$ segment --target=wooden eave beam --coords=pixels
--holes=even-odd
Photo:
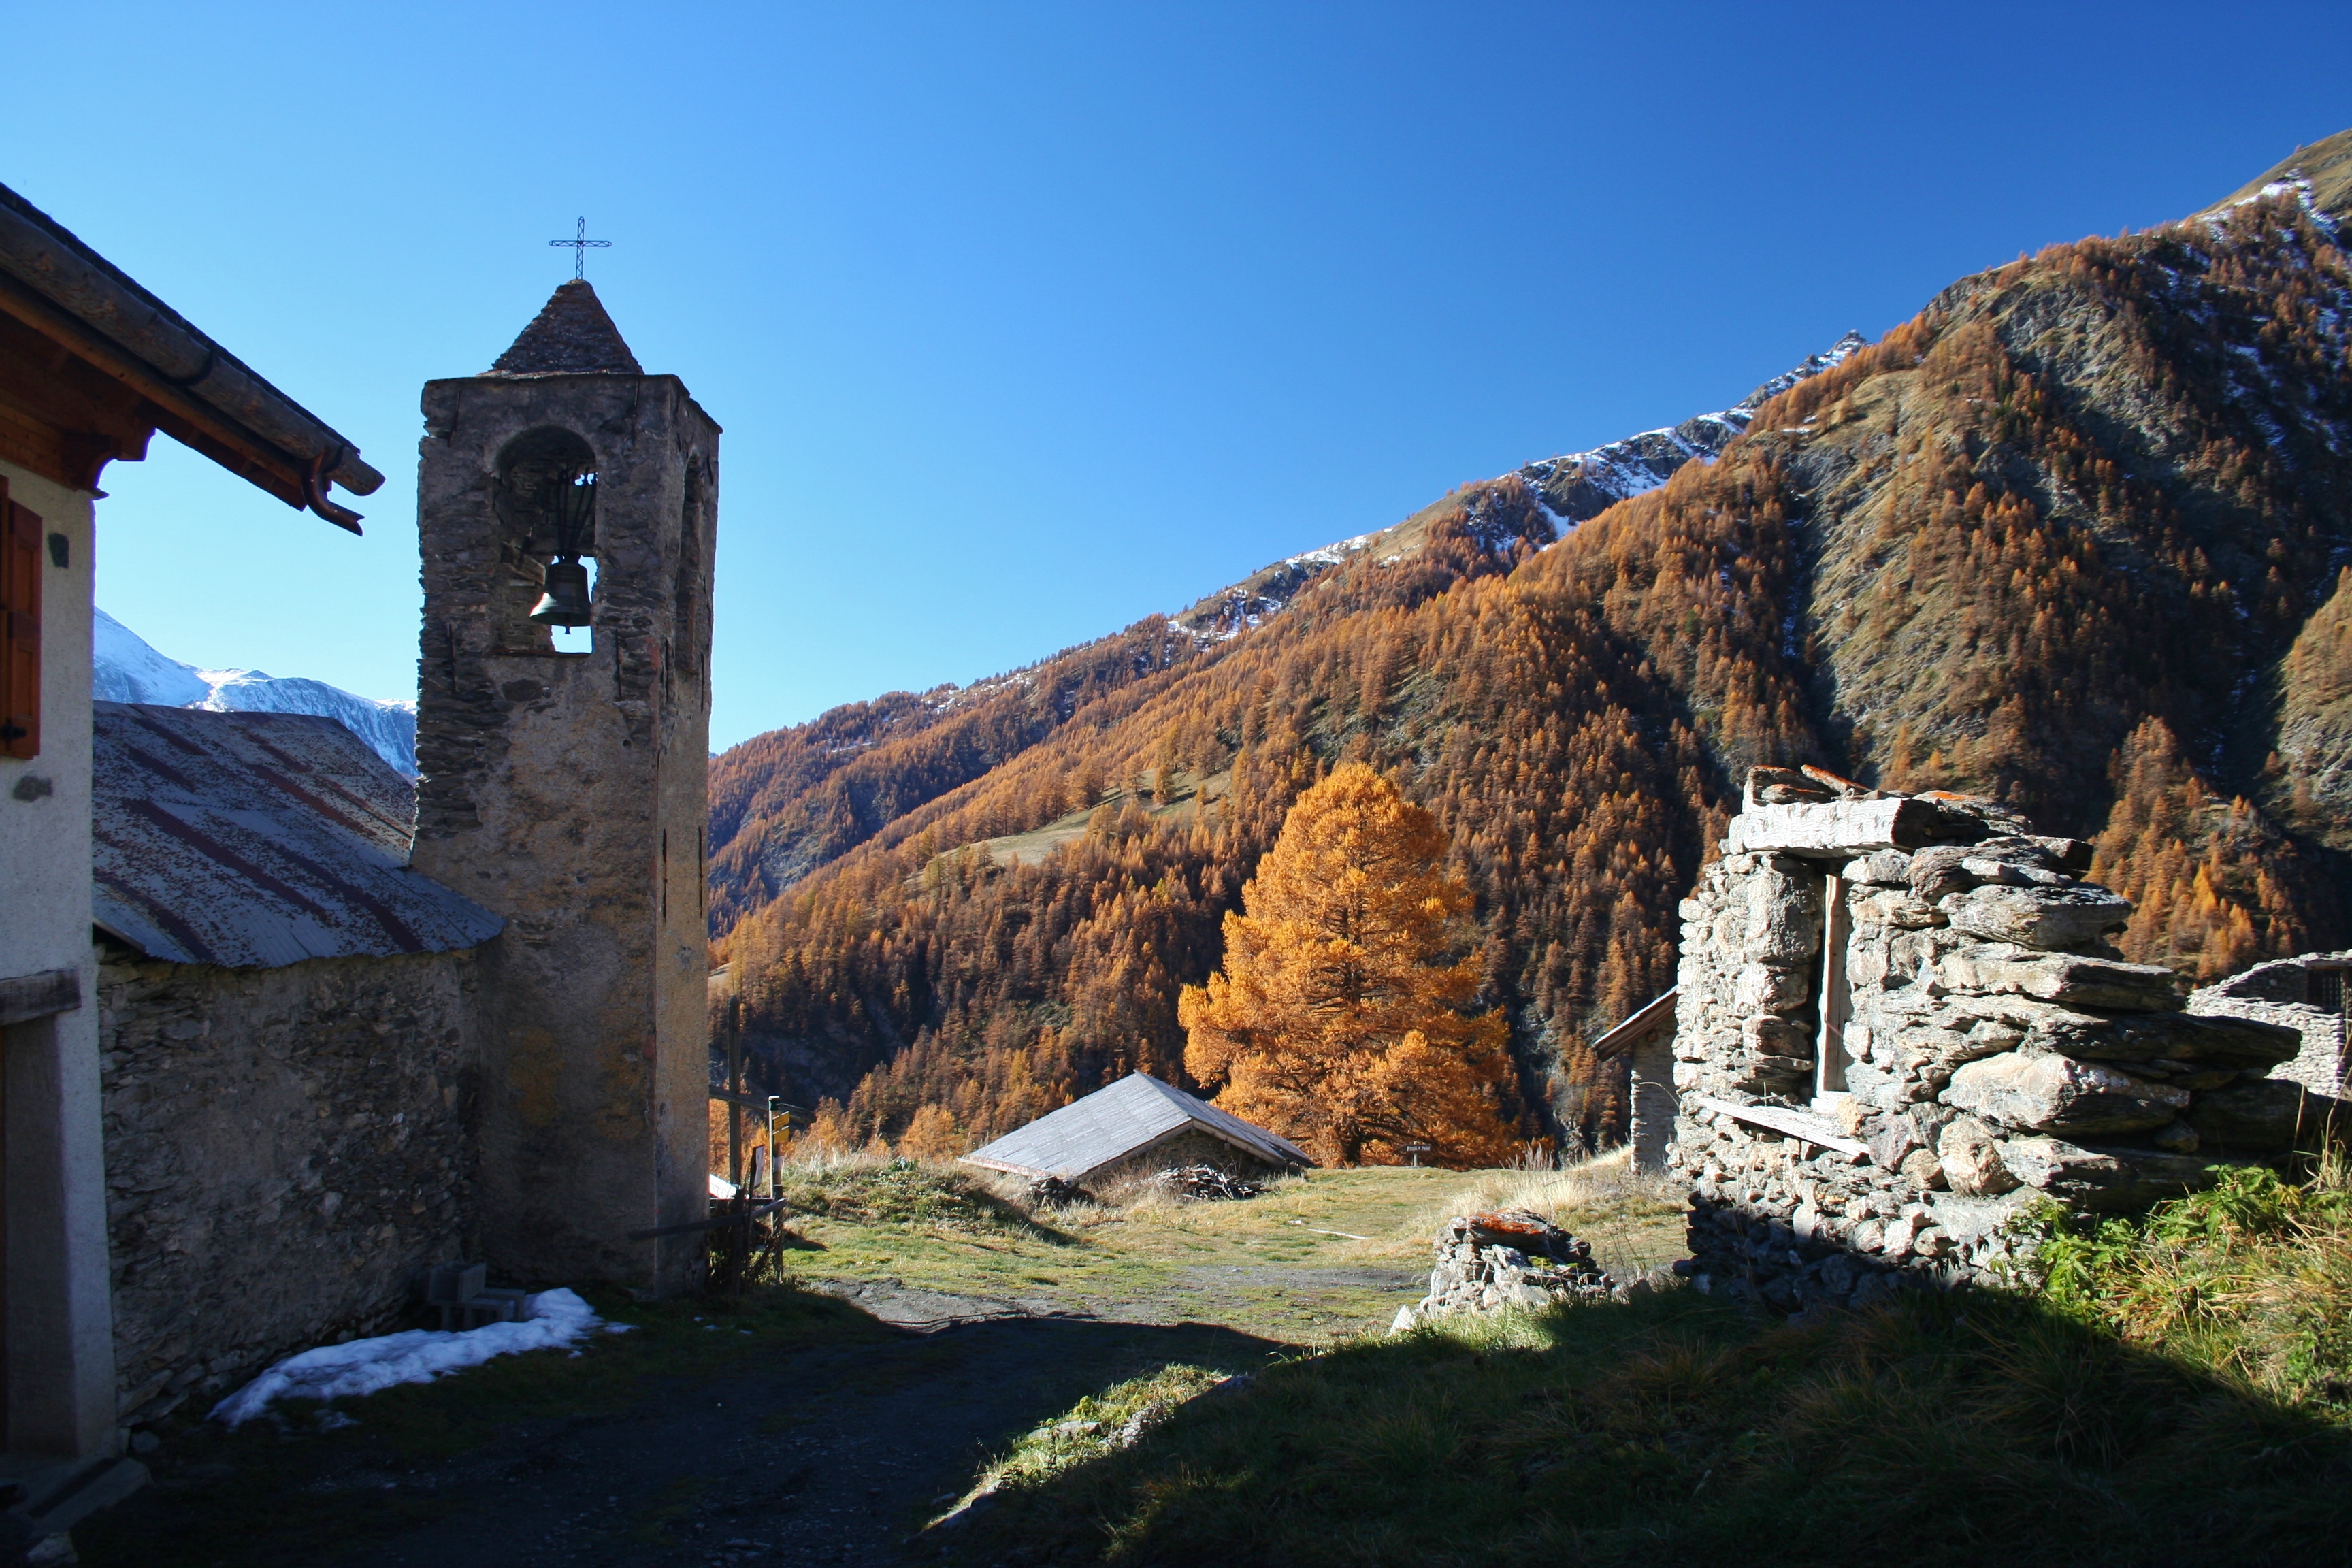
[[[304,482],[308,466],[250,432],[10,278],[0,273],[0,311],[137,395],[156,427],[299,510],[306,504]]]
[[[24,419],[56,432],[61,448],[79,452],[85,461],[79,467],[49,476],[79,488],[95,488],[100,467],[118,458],[134,461],[143,457],[154,423],[151,407],[136,393],[95,371],[78,356],[9,319],[0,318],[0,401]]]

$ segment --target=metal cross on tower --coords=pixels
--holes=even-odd
[[[584,253],[587,248],[608,248],[613,242],[603,240],[593,240],[585,237],[585,221],[583,216],[577,220],[574,238],[569,240],[558,239],[548,242],[551,247],[572,247],[575,252],[575,280],[584,279]]]

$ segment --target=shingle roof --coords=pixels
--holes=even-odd
[[[1297,1166],[1315,1163],[1299,1147],[1139,1071],[1117,1082],[1052,1112],[964,1157],[967,1163],[1024,1175],[1055,1175],[1074,1182],[1160,1142],[1192,1124],[1268,1163]]]
[[[588,282],[577,279],[561,284],[542,310],[494,363],[490,374],[643,374],[642,369]]]
[[[196,710],[100,701],[93,704],[93,912],[99,928],[156,959],[239,967],[277,967],[311,958],[445,952],[472,946],[499,933],[501,919],[406,867],[414,813],[414,787],[340,722],[314,715]]]

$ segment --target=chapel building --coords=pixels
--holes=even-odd
[[[566,282],[488,371],[425,387],[418,511],[424,595],[419,647],[418,781],[404,778],[341,725],[320,718],[91,702],[92,502],[106,462],[136,459],[161,428],[287,501],[357,531],[330,484],[366,494],[383,482],[345,441],[22,199],[0,187],[0,578],[7,595],[0,696],[0,851],[10,919],[0,924],[0,1026],[5,1026],[5,1468],[44,1534],[141,1483],[125,1438],[172,1411],[207,1405],[285,1353],[395,1326],[436,1264],[482,1262],[495,1281],[531,1287],[604,1281],[663,1294],[699,1284],[706,1197],[705,795],[719,429],[675,376],[645,374],[585,281]]]

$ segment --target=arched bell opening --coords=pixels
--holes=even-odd
[[[522,433],[505,443],[497,458],[492,500],[500,523],[501,559],[508,570],[495,611],[502,650],[586,653],[592,619],[595,541],[596,458],[585,439],[562,427],[543,426]]]

